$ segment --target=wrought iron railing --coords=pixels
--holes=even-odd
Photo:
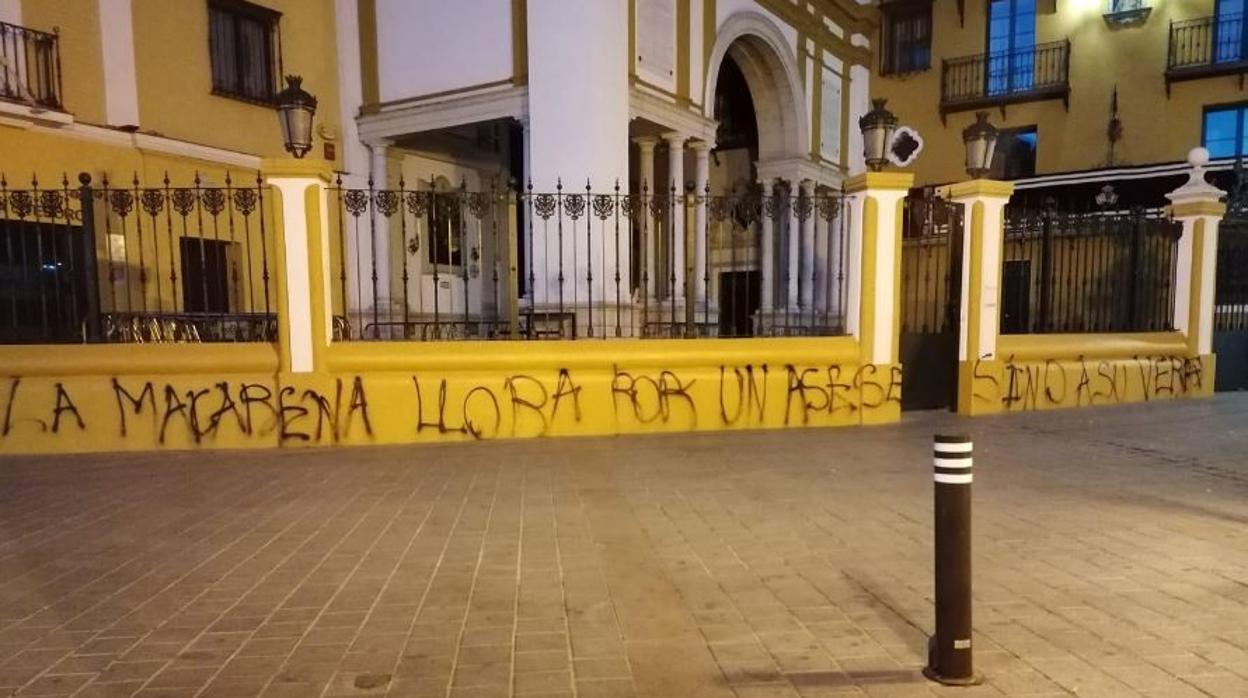
[[[1170,24],[1167,69],[1167,78],[1197,77],[1208,74],[1248,69],[1248,49],[1244,13],[1233,13],[1176,22]]]
[[[979,54],[942,60],[941,106],[942,112],[959,111],[991,105],[1060,97],[1066,99],[1069,93],[1070,41],[1064,40],[1018,50]]]
[[[0,21],[0,99],[25,104],[32,107],[56,110],[62,109],[61,69],[59,47],[59,38],[57,34],[38,31]]]
[[[227,175],[221,184],[210,185],[196,175],[190,186],[175,186],[167,176],[156,185],[143,185],[136,176],[125,186],[102,179],[97,186],[85,172],[75,187],[65,178],[52,188],[32,179],[28,187],[15,188],[0,175],[0,343],[275,341],[276,324],[273,269],[275,260],[271,215],[266,204],[266,188],[258,181],[239,186]]]
[[[1177,247],[1182,225],[1153,210],[1061,212],[1051,202],[1032,207],[1025,204],[1007,206],[1002,285],[1001,326],[1002,334],[1161,331],[1172,329],[1176,279]]]
[[[719,337],[765,335],[826,335],[843,333],[847,268],[847,226],[840,192],[793,196],[788,191],[764,198],[760,190],[723,195],[608,189],[557,187],[554,191],[439,189],[435,181],[412,187],[401,181],[397,189],[349,188],[339,182],[329,195],[335,233],[330,245],[337,338],[345,340],[542,339],[641,337]]]

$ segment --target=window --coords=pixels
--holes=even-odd
[[[881,70],[884,74],[899,74],[927,70],[931,66],[932,2],[923,0],[888,3],[882,6],[884,13],[884,48]]]
[[[1233,62],[1248,59],[1248,32],[1245,32],[1245,0],[1217,0],[1214,27],[1214,60],[1218,63]]]
[[[1009,180],[1033,176],[1035,175],[1036,157],[1038,134],[1035,125],[1013,129],[1002,129],[998,137],[991,170],[991,178]]]
[[[441,266],[459,266],[463,264],[462,241],[465,232],[462,228],[463,215],[462,208],[465,204],[462,193],[440,191],[433,194],[433,205],[428,208],[430,241],[426,248],[428,263]],[[444,178],[439,178],[439,185],[444,182]]]
[[[278,63],[276,47],[279,13],[241,0],[212,0],[209,6],[210,53],[214,93],[252,101],[271,102],[274,98]]]
[[[990,0],[987,45],[987,69],[985,73],[987,94],[994,95],[1030,90],[1034,84],[1034,55],[1036,32],[1036,0]]]
[[[1229,107],[1207,108],[1204,113],[1203,136],[1203,144],[1209,151],[1211,157],[1220,158],[1248,154],[1248,104]]]

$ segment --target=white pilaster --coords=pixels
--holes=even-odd
[[[828,298],[831,278],[835,276],[835,271],[830,264],[832,257],[829,245],[829,232],[830,222],[819,205],[817,197],[812,208],[812,221],[814,228],[814,251],[813,260],[815,272],[813,295],[813,306],[816,311],[822,313],[828,309]],[[819,196],[818,190],[814,193]]]
[[[18,25],[22,25],[22,0],[0,0],[0,22]]]
[[[640,137],[633,139],[639,149],[639,173],[640,177],[638,195],[642,198],[638,211],[642,236],[641,246],[645,267],[644,292],[647,298],[654,298],[655,294],[657,274],[657,253],[656,246],[658,226],[658,219],[652,214],[651,197],[662,193],[660,189],[656,189],[655,174],[655,149],[660,139],[654,137]]]
[[[340,132],[338,142],[342,166],[345,172],[344,183],[352,187],[363,187],[369,166],[367,149],[360,139],[356,117],[363,102],[361,77],[361,61],[359,41],[358,0],[335,0],[335,25],[337,44],[338,86],[340,99],[339,112]]]
[[[695,301],[701,306],[706,300],[708,275],[707,262],[709,230],[707,224],[709,185],[709,165],[711,144],[704,141],[698,141],[691,144],[696,158],[694,195],[696,198],[695,217],[693,234],[694,238],[694,259],[693,272],[695,280]]]
[[[321,250],[328,249],[327,189],[324,181],[316,177],[282,177],[267,177],[265,182],[279,190],[281,200],[285,267],[279,271],[285,280],[286,296],[285,319],[289,326],[289,342],[290,372],[304,373],[314,371],[314,332],[312,317],[311,270],[309,230],[313,229],[308,218],[308,208],[305,202],[305,194],[310,187],[315,187],[320,201],[319,209],[321,220],[316,228],[321,232]],[[330,285],[324,284],[324,297],[317,300],[327,309],[332,307]],[[327,254],[321,258],[321,274],[323,279],[329,279],[329,258]],[[330,319],[327,311],[322,337],[330,337]]]
[[[774,215],[778,214],[779,207],[775,205],[775,184],[771,179],[765,179],[762,183],[764,200],[760,220],[760,282],[761,286],[760,299],[760,309],[763,314],[769,314],[774,309],[775,257]]]
[[[814,199],[814,182],[809,179],[802,179],[800,185],[801,195],[805,201],[803,205],[806,215],[800,221],[801,248],[800,255],[799,303],[801,308],[805,310],[810,310],[814,299],[815,237],[814,226],[818,213]]]
[[[668,278],[673,281],[673,287],[669,289],[668,298],[674,302],[682,302],[685,297],[685,254],[686,248],[684,170],[684,146],[686,135],[674,132],[667,132],[663,136],[668,146],[670,188],[668,240],[671,257]]]
[[[1227,193],[1207,183],[1205,166],[1209,163],[1209,152],[1203,148],[1195,148],[1187,155],[1191,167],[1188,181],[1178,189],[1166,195],[1171,202],[1173,217],[1183,225],[1176,256],[1175,305],[1173,311],[1173,328],[1187,336],[1190,349],[1200,356],[1212,353],[1212,334],[1215,316],[1215,306],[1217,251],[1220,224],[1225,212],[1225,205],[1220,201]],[[1199,257],[1197,255],[1197,235],[1200,231]],[[1192,315],[1194,305],[1196,316]]]
[[[786,294],[786,306],[791,312],[796,311],[799,305],[799,284],[801,272],[800,265],[801,239],[801,223],[799,217],[799,182],[795,180],[789,180],[788,222],[785,237],[787,257],[785,268]]]
[[[846,126],[848,154],[847,153],[848,174],[852,176],[866,171],[863,136],[856,120],[869,111],[869,71],[865,65],[851,65],[849,72],[849,122]]]
[[[390,306],[390,284],[389,221],[387,217],[377,212],[375,202],[371,202],[369,211],[370,219],[372,270],[367,270],[366,291],[369,295],[370,308],[373,304],[387,312]],[[370,180],[374,192],[389,189],[387,152],[390,144],[386,141],[378,141],[369,145],[370,155]]]
[[[132,0],[98,0],[98,12],[100,32],[102,73],[104,81],[105,118],[108,126],[138,126],[140,122],[133,29]]]

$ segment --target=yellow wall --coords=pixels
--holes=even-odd
[[[1214,386],[1214,359],[1213,355],[1195,356],[1189,352],[1184,337],[1176,332],[1114,335],[1021,335],[1001,337],[998,344],[999,361],[978,360],[963,373],[959,388],[962,395],[960,411],[969,415],[1107,405],[1210,396]]]
[[[263,156],[281,156],[284,150],[274,109],[211,94],[212,84],[208,37],[208,10],[206,0],[134,0],[133,10],[141,126],[144,131],[154,131],[170,137]],[[339,133],[335,23],[332,3],[301,0],[260,0],[257,4],[282,12],[279,27],[283,70],[287,73],[303,75],[305,89],[318,97],[317,125]],[[322,140],[318,134],[311,157],[320,157]]]
[[[1000,128],[1038,126],[1037,174],[1091,169],[1108,165],[1107,131],[1113,87],[1117,84],[1123,135],[1115,149],[1115,166],[1182,161],[1190,148],[1200,144],[1203,106],[1248,99],[1235,76],[1175,83],[1167,99],[1164,79],[1170,22],[1213,15],[1213,0],[1154,0],[1152,12],[1142,27],[1110,28],[1101,16],[1108,6],[1107,0],[1057,0],[1057,13],[1037,16],[1037,44],[1071,39],[1070,111],[1058,100],[1009,105],[1004,116],[999,108],[990,109],[990,120]],[[939,114],[941,60],[982,53],[986,45],[986,2],[965,2],[965,26],[960,26],[955,0],[934,0],[932,67],[923,72],[899,77],[872,75],[872,96],[889,98],[888,106],[904,124],[915,127],[925,139],[925,148],[914,167],[919,185],[957,181],[965,178],[961,131],[974,120],[973,112],[952,113],[944,125]],[[878,31],[872,45],[880,46]]]
[[[48,32],[59,31],[59,38],[63,93],[62,98],[66,109],[81,120],[90,123],[104,122],[104,78],[102,66],[98,0],[25,0],[22,5],[22,25],[35,30]]]
[[[0,381],[0,453],[408,443],[482,439],[851,425],[874,422],[877,411],[895,416],[900,397],[900,367],[860,365],[856,341],[846,337],[817,339],[657,340],[585,342],[569,353],[565,343],[498,342],[337,344],[329,349],[326,372],[296,375],[278,374],[274,345],[163,345],[113,346],[0,347],[0,362],[10,369]]]

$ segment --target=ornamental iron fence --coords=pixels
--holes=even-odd
[[[96,186],[85,172],[74,186],[66,176],[52,188],[32,179],[27,187],[15,188],[0,175],[0,343],[141,342],[207,342],[274,341],[276,337],[276,302],[271,271],[275,262],[272,219],[262,182],[237,185],[227,174],[222,185],[210,185],[197,174],[190,186],[175,186],[167,175],[156,185],[143,185],[136,174],[125,186],[110,182],[106,175]]]
[[[475,191],[433,180],[411,186],[400,180],[397,189],[351,188],[338,181],[330,191],[334,332],[337,340],[568,339],[635,337],[716,337],[832,335],[843,333],[847,270],[848,216],[839,190],[807,194],[780,188],[765,197],[761,189],[721,194],[669,191],[651,193],[645,185],[630,193],[618,184],[604,190],[558,186],[549,192],[492,187]]]

